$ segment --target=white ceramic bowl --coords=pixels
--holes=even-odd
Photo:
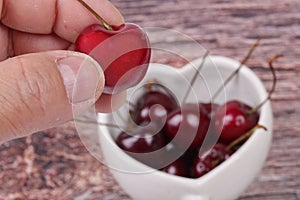
[[[267,131],[260,129],[256,130],[243,146],[227,160],[205,175],[197,179],[192,179],[170,175],[160,171],[155,170],[137,161],[125,153],[115,144],[114,139],[120,131],[116,129],[103,126],[99,126],[100,143],[106,164],[110,167],[112,173],[119,184],[133,199],[140,200],[232,200],[238,197],[247,187],[251,183],[262,167],[268,153],[272,136],[272,126],[273,120],[270,102],[267,102],[260,110],[259,124],[264,125],[267,129]],[[211,56],[205,62],[201,72],[202,78],[198,78],[194,86],[188,101],[208,101],[210,97],[220,86],[225,79],[239,66],[239,62],[228,58],[217,56]],[[248,68],[244,66],[239,73],[226,87],[216,100],[219,104],[232,99],[238,99],[252,106],[257,105],[265,99],[267,95],[266,91],[262,83],[256,75]],[[166,85],[175,93],[179,101],[183,98],[183,94],[189,85],[188,83],[195,71],[195,66],[197,66],[202,62],[201,58],[179,69],[175,69],[169,66],[158,64],[152,64],[145,78],[141,84],[143,84],[148,80],[154,78]],[[98,120],[103,123],[113,123],[115,119],[113,115],[99,115]]]

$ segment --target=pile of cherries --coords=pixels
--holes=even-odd
[[[130,116],[137,126],[132,126],[131,130],[121,132],[115,141],[119,147],[138,160],[150,166],[170,174],[192,178],[197,178],[205,174],[213,169],[232,155],[247,138],[248,133],[255,128],[258,122],[259,116],[258,112],[249,106],[239,101],[229,101],[222,105],[201,102],[195,103],[185,103],[179,105],[176,99],[168,89],[157,83],[150,83],[144,89],[143,93],[137,100],[130,112]],[[152,154],[146,153],[157,152]]]

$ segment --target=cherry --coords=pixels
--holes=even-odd
[[[81,0],[77,0],[83,5],[102,23],[100,24],[94,24],[89,26],[84,30],[81,33],[78,37],[75,43],[75,51],[77,51],[88,54],[98,61],[104,72],[105,78],[105,85],[104,92],[109,94],[121,92],[137,84],[144,76],[148,68],[148,65],[150,60],[151,52],[149,40],[144,30],[137,25],[132,23],[126,23],[116,27],[108,24],[91,8]]]
[[[213,169],[222,162],[229,158],[230,156],[233,152],[229,149],[228,150],[226,145],[221,143],[216,143],[212,148],[207,150],[202,153],[198,154],[195,159],[193,165],[192,170],[193,168],[193,176],[196,178],[200,177],[207,173]]]
[[[156,133],[156,127],[152,126],[147,126],[143,127],[141,126],[133,130],[135,135],[131,135],[124,131],[120,133],[116,140],[116,144],[134,158],[147,165],[157,169],[162,167],[163,159],[165,155],[166,151],[164,147],[167,143],[165,139],[165,135],[161,132]]]
[[[196,156],[194,160],[192,169],[193,173],[193,177],[197,178],[202,176],[207,173],[226,160],[236,151],[237,151],[240,146],[254,133],[254,131],[260,128],[266,130],[265,126],[260,125],[256,125],[248,131],[230,143],[228,144],[221,143],[217,143],[210,148],[206,150],[201,152]]]
[[[174,144],[170,142],[166,147],[166,151],[163,158],[165,161],[164,166],[163,164],[164,167],[160,169],[161,171],[174,175],[191,178],[192,176],[191,167],[195,158],[198,153],[198,150],[191,150],[187,151],[183,149],[177,148]],[[168,166],[165,166],[166,163],[170,163],[166,165]]]
[[[218,139],[219,136],[216,132],[214,128],[213,117],[215,112],[219,106],[218,104],[210,102],[208,103],[199,102],[199,106],[207,116],[209,120],[209,128],[206,135],[205,139],[205,143],[202,144],[201,149],[210,147],[211,145],[215,144]]]
[[[134,135],[131,135],[125,132],[124,131],[120,133],[116,140],[117,145],[124,150],[129,152],[136,153],[147,153],[155,151],[165,146],[166,142],[163,133],[160,132],[155,134],[155,129],[151,127],[147,126],[145,127],[140,127],[136,129],[135,130]]]
[[[209,159],[203,160],[198,157],[195,157],[198,159],[196,159],[194,164],[192,168],[193,172],[193,176],[194,178],[198,178],[206,174],[212,170],[214,168],[213,161]]]
[[[167,166],[160,170],[169,174],[185,177],[187,177],[189,176],[189,172],[187,163],[186,162],[183,158],[179,158]]]
[[[220,134],[220,140],[226,142],[230,142],[236,139],[245,133],[256,125],[258,121],[259,117],[258,112],[253,110],[253,108],[246,104],[236,100],[234,100],[226,103],[218,108],[214,116],[214,127],[218,134]]]
[[[275,70],[273,66],[273,61],[283,56],[279,54],[274,56],[269,59],[268,64],[273,76],[273,82],[272,87],[267,96],[261,103],[254,108],[252,108],[248,105],[242,102],[235,100],[230,101],[219,107],[216,112],[214,116],[214,128],[220,136],[220,140],[226,142],[230,142],[241,136],[241,135],[257,125],[259,118],[258,110],[269,100],[271,99],[271,96],[275,90],[277,79]],[[256,46],[258,45],[258,41],[251,49],[248,55],[244,60],[244,61],[248,59]],[[224,82],[225,86],[231,78],[235,75],[233,74]],[[242,65],[234,72],[234,74],[238,72]],[[213,96],[217,96],[218,92]]]
[[[211,129],[213,131],[217,133],[220,137],[221,141],[226,142],[230,142],[237,138],[257,124],[259,116],[257,112],[258,109],[253,109],[249,106],[241,102],[235,101],[230,101],[221,106],[210,106],[216,108],[211,114],[211,118],[213,123]],[[249,51],[240,64],[236,70],[227,78],[219,89],[215,93],[212,97],[211,102],[213,102],[221,92],[224,88],[234,77],[241,69],[251,56],[254,51],[260,42],[259,38],[252,46]],[[204,107],[209,107],[205,109],[210,111],[209,105],[204,105]]]
[[[212,102],[208,103],[204,103],[200,102],[199,104],[200,108],[201,106],[203,110],[204,108],[204,112],[206,112],[206,113],[209,117],[211,119],[213,117],[216,110],[219,106],[219,105],[215,103],[210,103]]]
[[[152,120],[157,123],[160,122],[164,122],[168,114],[172,111],[179,107],[179,106],[177,102],[173,96],[169,93],[164,93],[159,91],[149,90],[140,97],[136,103],[135,111],[132,111],[132,112],[134,116],[134,121],[138,124],[142,124],[140,123],[148,124],[144,122],[150,122],[152,117]]]
[[[198,104],[183,104],[182,107],[175,110],[168,115],[166,123],[164,127],[164,131],[177,146],[181,148],[188,149],[195,149],[201,147],[208,130],[210,122],[208,115],[200,108]]]

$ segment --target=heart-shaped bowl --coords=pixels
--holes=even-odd
[[[273,117],[270,102],[268,101],[259,109],[259,124],[265,126],[268,130],[257,129],[249,139],[228,159],[211,171],[199,178],[195,179],[176,176],[154,169],[138,161],[130,156],[115,144],[115,139],[121,131],[115,127],[103,126],[99,126],[99,137],[105,164],[109,167],[116,180],[119,184],[133,199],[140,200],[151,200],[155,199],[166,200],[229,200],[236,199],[247,187],[251,183],[262,167],[269,150],[272,137],[272,131]],[[214,93],[224,84],[224,80],[241,64],[229,58],[218,56],[209,56],[205,60],[198,77],[192,87],[190,94],[187,99],[188,102],[209,101]],[[229,100],[237,99],[254,107],[263,101],[268,95],[260,79],[247,66],[243,66],[239,72],[223,89],[216,99],[217,103],[221,104]],[[185,93],[190,86],[190,81],[194,75],[197,67],[202,63],[203,58],[199,58],[181,68],[175,68],[160,64],[151,64],[145,77],[137,88],[154,79],[169,88],[175,95],[178,101],[182,103]],[[114,114],[98,114],[98,120],[103,124],[121,123],[119,117]],[[134,90],[128,93],[129,100]],[[123,113],[128,112],[128,109],[122,109],[125,111],[117,111]]]

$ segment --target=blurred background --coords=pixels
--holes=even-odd
[[[263,169],[251,185],[240,198],[240,200],[283,200],[300,200],[300,194],[300,100],[300,4],[300,0],[193,0],[111,0],[124,15],[125,21],[136,23],[143,27],[157,27],[173,29],[189,36],[198,42],[213,55],[227,56],[241,61],[253,43],[260,37],[263,40],[247,64],[262,80],[268,89],[272,83],[272,75],[269,71],[267,61],[269,57],[280,53],[285,56],[275,63],[278,76],[278,82],[276,91],[273,96],[272,104],[274,112],[274,136],[270,153]],[[91,156],[82,144],[77,134],[73,122],[66,125],[42,132],[29,137],[12,141],[0,146],[0,199],[68,199],[81,200],[85,199],[120,200],[130,200],[113,179],[107,168]],[[177,66],[181,60],[160,58],[162,62]],[[193,49],[185,48],[187,52],[193,54]],[[163,40],[168,38],[161,38],[157,33],[157,40]],[[182,45],[189,45],[182,41],[177,41]]]

